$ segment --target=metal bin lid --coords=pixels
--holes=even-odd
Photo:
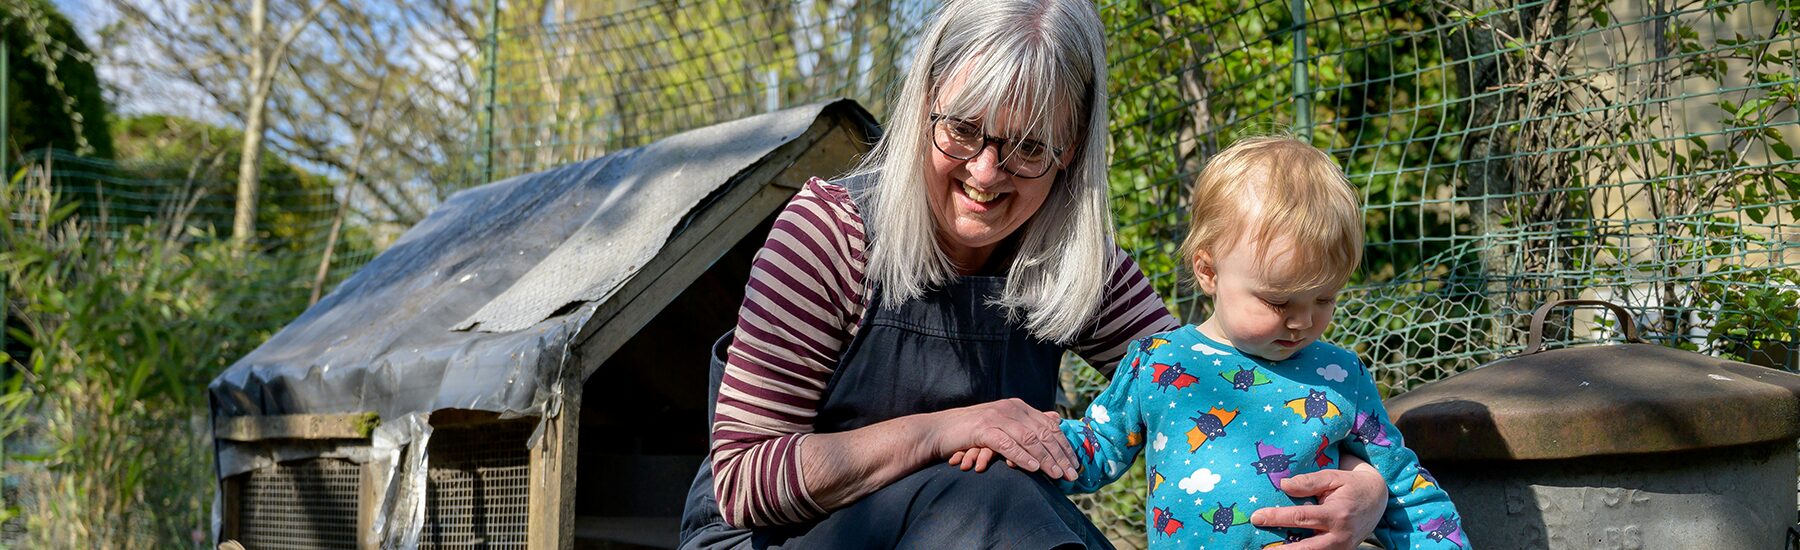
[[[1547,303],[1534,313],[1525,352],[1421,387],[1389,400],[1386,406],[1409,446],[1424,460],[1501,460],[1556,459],[1601,455],[1663,452],[1722,447],[1800,437],[1800,375],[1641,342],[1624,309],[1607,301],[1566,300]],[[1602,305],[1616,312],[1629,343],[1540,351],[1542,322],[1550,309],[1562,305]]]

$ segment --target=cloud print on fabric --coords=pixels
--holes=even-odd
[[[1335,382],[1343,382],[1348,375],[1348,371],[1338,364],[1334,363],[1318,369],[1316,372],[1325,379]]]
[[[1217,355],[1218,356],[1229,355],[1229,353],[1207,345],[1203,343],[1196,343],[1191,348],[1192,350],[1211,356]]]
[[[1180,481],[1178,487],[1190,494],[1209,492],[1213,490],[1222,477],[1221,475],[1212,473],[1209,469],[1202,468]]]

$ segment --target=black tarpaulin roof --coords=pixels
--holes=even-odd
[[[779,111],[678,134],[652,144],[541,172],[516,177],[457,193],[329,295],[209,384],[215,416],[377,412],[382,418],[453,408],[528,415],[541,411],[549,397],[550,383],[565,371],[573,338],[603,330],[593,313],[626,283],[643,274],[640,270],[707,208],[726,208],[734,187],[770,184],[747,176],[768,163],[788,161],[834,125],[856,128],[854,132],[832,134],[863,139],[875,133],[872,118],[852,101],[842,100]]]

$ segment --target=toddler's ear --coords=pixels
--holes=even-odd
[[[1202,250],[1196,252],[1193,258],[1191,267],[1195,276],[1196,281],[1202,292],[1210,296],[1216,292],[1216,272],[1213,267],[1213,259],[1209,252]]]

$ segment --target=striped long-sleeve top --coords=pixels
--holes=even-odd
[[[798,523],[826,514],[805,490],[796,451],[802,439],[813,433],[813,422],[840,352],[855,335],[865,306],[865,237],[863,219],[844,188],[815,178],[808,182],[777,217],[767,241],[755,257],[721,383],[712,429],[711,458],[715,472],[715,495],[726,523],[742,527]],[[1134,261],[1121,249],[1110,260],[1106,303],[1089,329],[1068,348],[1108,374],[1133,339],[1179,327]]]

